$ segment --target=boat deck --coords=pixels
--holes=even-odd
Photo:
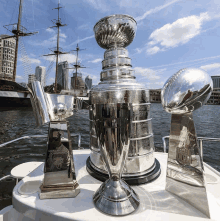
[[[35,170],[18,183],[13,190],[13,207],[7,214],[7,220],[45,220],[49,221],[54,220],[100,220],[104,221],[115,220],[133,220],[137,221],[146,220],[185,220],[189,221],[194,220],[207,220],[208,218],[198,210],[181,199],[165,190],[166,167],[167,163],[167,154],[155,152],[155,156],[159,161],[161,165],[161,174],[159,178],[148,184],[137,186],[133,186],[133,188],[139,196],[141,202],[139,208],[134,213],[127,216],[119,217],[113,217],[102,213],[95,209],[92,198],[94,193],[102,183],[89,175],[86,169],[86,160],[90,154],[90,150],[73,150],[77,180],[80,185],[81,193],[75,198],[70,198],[54,199],[40,200],[37,192],[29,195],[23,195],[18,192],[19,187],[27,182],[34,181],[43,181],[43,163]],[[207,189],[211,218],[213,220],[220,220],[220,174],[211,167],[204,163],[207,183]]]

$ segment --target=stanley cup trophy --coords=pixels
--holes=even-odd
[[[167,112],[172,114],[171,119],[171,123],[169,143],[169,148],[167,165],[166,186],[166,190],[180,197],[209,217],[209,208],[207,195],[202,155],[198,145],[196,133],[192,114],[194,110],[198,109],[206,103],[212,92],[213,83],[211,78],[204,70],[189,68],[187,69],[182,69],[167,80],[162,89],[161,96],[162,105]]]
[[[114,119],[118,118],[112,115],[116,113],[116,108],[123,104],[130,104],[130,126],[130,134],[129,136],[130,142],[128,150],[128,157],[122,157],[125,163],[120,165],[125,166],[121,168],[123,180],[130,185],[137,185],[149,182],[157,178],[160,174],[160,164],[154,156],[154,144],[152,126],[150,114],[149,90],[146,90],[145,86],[136,82],[133,68],[132,70],[131,60],[128,56],[128,51],[126,48],[133,40],[135,36],[137,26],[136,22],[131,16],[125,15],[112,15],[99,20],[94,27],[95,37],[99,46],[106,49],[102,63],[102,71],[100,75],[100,83],[91,89],[90,94],[91,103],[90,116],[90,144],[91,152],[90,156],[87,160],[87,169],[90,174],[97,179],[104,181],[108,179],[109,175],[109,169],[105,159],[103,159],[103,154],[101,150],[102,143],[98,142],[101,135],[94,129],[97,123],[97,116],[101,116],[101,113],[106,113]],[[114,143],[119,139],[120,133],[112,145],[112,154],[116,156],[119,150],[117,148],[122,148],[118,143]],[[93,120],[95,110],[100,112]],[[101,108],[96,109],[98,104],[104,107],[103,112]],[[112,105],[109,109],[105,105]],[[119,125],[119,123],[116,119],[116,125]]]

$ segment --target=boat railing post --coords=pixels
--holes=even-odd
[[[199,140],[200,144],[200,152],[202,160],[203,160],[203,139],[201,139]]]
[[[81,147],[81,133],[79,133],[78,136],[78,149],[85,149]]]
[[[167,151],[166,138],[169,139],[169,136],[165,136],[163,137],[162,138],[163,145],[164,153],[168,152]]]

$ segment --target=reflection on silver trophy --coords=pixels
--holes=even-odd
[[[131,60],[128,56],[128,51],[126,48],[134,39],[137,27],[136,21],[131,16],[125,15],[111,15],[98,21],[94,27],[95,38],[99,46],[106,49],[102,63],[102,70],[100,76],[100,83],[92,88],[90,92],[91,104],[104,104],[131,103],[131,125],[130,142],[128,154],[123,170],[122,177],[129,185],[138,185],[150,182],[160,176],[160,164],[154,156],[154,142],[151,118],[150,113],[149,90],[146,89],[144,85],[137,83],[135,78],[134,71],[131,64]],[[91,151],[90,156],[87,161],[87,169],[90,174],[97,179],[104,181],[108,178],[108,172],[100,151],[97,140],[97,136],[94,123],[92,109],[90,111],[90,147]]]
[[[107,168],[109,175],[109,179],[103,183],[93,196],[94,203],[97,208],[103,212],[112,215],[125,215],[135,211],[139,204],[139,200],[136,194],[121,178],[122,171],[127,157],[129,147],[130,125],[130,104],[126,103],[119,104],[101,104],[93,105],[93,116],[96,132],[101,153]]]
[[[138,84],[135,80],[134,72],[131,68],[131,60],[128,56],[128,52],[125,48],[133,41],[136,30],[136,22],[131,16],[123,15],[113,15],[104,18],[97,22],[94,27],[95,37],[97,42],[102,48],[106,49],[102,64],[103,70],[101,73],[101,82],[90,91],[91,105],[90,116],[91,154],[87,161],[87,170],[91,175],[100,180],[105,181],[96,192],[93,198],[95,206],[103,212],[112,215],[126,215],[135,211],[139,204],[139,198],[127,183],[140,184],[145,182],[145,177],[140,181],[138,177],[142,172],[147,173],[155,169],[155,161],[153,155],[153,137],[151,125],[151,120],[149,117],[149,92],[145,89],[143,85]],[[152,179],[158,176],[160,170],[156,170]],[[135,153],[139,151],[137,141],[140,140],[139,144],[140,154]]]
[[[41,190],[40,195],[40,199],[45,199],[69,197],[74,197],[79,194],[80,190],[79,185],[76,180],[75,169],[73,159],[72,147],[70,134],[69,129],[69,123],[64,119],[74,114],[73,112],[74,97],[69,95],[51,94],[45,93],[39,81],[33,81],[29,86],[29,90],[31,95],[31,99],[33,110],[36,120],[38,126],[49,123],[48,137],[46,158],[45,162],[44,171],[44,178],[43,183],[40,188]]]
[[[198,146],[196,133],[193,119],[192,112],[200,107],[207,102],[212,92],[213,85],[211,77],[203,70],[190,68],[191,69],[183,69],[178,72],[169,78],[162,88],[161,97],[163,108],[168,112],[172,114],[171,119],[171,124],[169,144],[169,149],[167,167],[166,190],[180,197],[205,214],[210,218],[209,210],[209,206],[206,192],[203,162],[201,154],[201,151]]]

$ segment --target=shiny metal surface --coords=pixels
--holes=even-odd
[[[70,95],[52,94],[46,93],[45,92],[47,100],[47,105],[50,118],[51,121],[59,121],[69,117],[73,115],[73,113],[74,97]]]
[[[127,47],[133,40],[135,36],[137,25],[137,24],[133,17],[126,15],[112,15],[107,17],[106,17],[97,22],[93,29],[95,33],[95,36],[96,40],[100,47],[106,49],[114,47]]]
[[[155,167],[155,163],[154,152],[151,152],[140,156],[134,157],[127,157],[124,168],[123,167],[123,172],[122,176],[123,178],[131,176],[133,177],[137,177],[151,172]],[[100,152],[97,152],[93,150],[90,156],[92,162],[92,166],[98,171],[102,173],[107,174],[107,169]],[[136,172],[139,171],[141,172]]]
[[[162,105],[167,112],[172,113],[171,120],[171,125],[169,141],[169,148],[167,166],[166,190],[180,197],[209,217],[210,217],[208,200],[206,190],[203,162],[201,155],[201,151],[199,148],[193,119],[192,112],[202,106],[208,99],[212,91],[212,81],[209,75],[204,71],[197,69],[182,69],[171,77],[165,84],[162,90],[161,96],[162,100]]]
[[[131,59],[127,57],[111,57],[113,58],[109,58],[102,61],[102,66],[103,70],[105,68],[112,67],[116,66],[116,64],[121,66],[125,65],[127,66],[131,66]]]
[[[51,121],[59,121],[69,117],[73,115],[73,113],[74,97],[69,95],[53,94],[45,93],[39,81],[35,81],[30,84],[29,85],[29,90],[31,95],[30,97],[37,125],[38,126],[40,126]]]
[[[99,104],[93,105],[93,118],[95,126],[95,130],[97,135],[98,145],[100,147],[100,151],[108,172],[109,174],[109,179],[103,183],[93,196],[93,200],[96,208],[103,212],[108,214],[117,216],[130,214],[136,210],[140,202],[138,197],[134,191],[121,179],[122,172],[128,153],[129,146],[130,128],[130,114],[131,116],[130,109],[131,105],[127,103],[117,103],[115,104]]]
[[[37,126],[40,126],[46,123],[50,122],[50,118],[47,107],[47,98],[43,89],[40,82],[39,81],[35,81],[31,83],[28,88],[31,95],[30,97],[34,114],[35,116]]]
[[[44,167],[44,179],[42,184],[40,188],[40,199],[51,199],[56,198],[75,197],[79,194],[80,190],[78,182],[76,180],[75,168],[73,160],[73,154],[72,149],[71,138],[69,130],[69,123],[66,121],[54,121],[50,123],[48,133],[48,137],[46,157]]]
[[[123,172],[123,176],[138,176],[144,173],[147,173],[152,166],[155,165],[155,160],[153,152],[154,152],[154,143],[153,134],[150,115],[149,116],[150,104],[148,103],[142,103],[144,104],[134,105],[134,103],[131,107],[132,118],[131,125],[130,144],[128,155]],[[106,169],[101,156],[97,142],[97,138],[95,130],[94,122],[91,119],[90,123],[90,147],[92,151],[90,155],[91,160],[93,164],[97,168],[101,170],[102,172],[107,173]],[[92,117],[92,111],[90,111],[90,120]]]
[[[93,108],[90,111],[90,143],[91,153],[90,155],[91,165],[95,170],[100,171],[106,174],[107,170],[103,161],[97,141],[97,137],[92,117],[93,109],[96,105],[124,103],[131,103],[131,120],[130,125],[132,133],[130,135],[130,143],[128,156],[123,171],[123,176],[134,176],[146,173],[150,170],[155,167],[154,148],[154,143],[151,119],[150,116],[149,90],[146,90],[145,86],[136,82],[134,72],[131,67],[131,60],[128,56],[128,51],[124,47],[128,46],[133,40],[136,30],[136,23],[132,17],[125,15],[113,15],[101,19],[94,27],[95,36],[98,44],[103,48],[107,49],[104,54],[104,59],[102,62],[102,70],[100,77],[101,82],[96,86],[93,87],[90,92],[91,103]]]
[[[161,92],[161,101],[164,108],[167,112],[176,114],[183,113],[191,112],[197,109],[207,102],[207,101],[211,95],[213,88],[213,83],[211,78],[204,70],[193,68],[186,68],[182,69],[168,79],[164,85]]]

